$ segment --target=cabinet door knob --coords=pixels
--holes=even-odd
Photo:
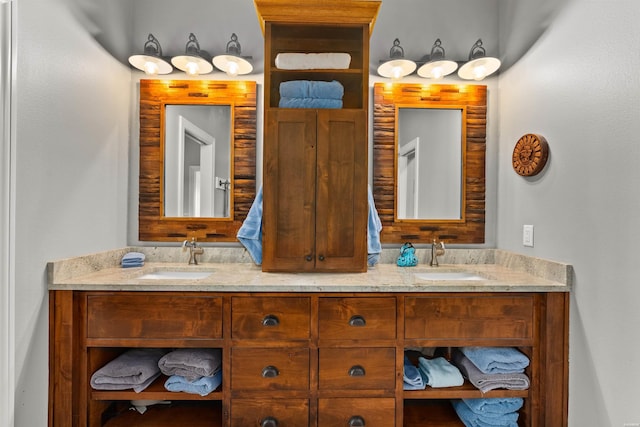
[[[349,321],[349,325],[355,327],[361,327],[366,325],[366,321],[364,317],[360,315],[355,315],[351,317]]]
[[[279,324],[279,320],[277,316],[269,314],[270,315],[265,316],[262,321],[262,325],[266,327],[271,327],[278,326]]]
[[[326,258],[322,255],[320,255],[319,258],[320,261],[324,261],[325,259]]]
[[[365,368],[359,365],[354,365],[349,369],[348,374],[349,376],[354,377],[360,377],[365,376]]]
[[[309,262],[313,260],[313,256],[311,255],[307,255],[305,259]]]
[[[267,417],[263,419],[262,419],[260,423],[260,427],[277,427],[278,423],[276,418],[272,417]]]
[[[365,425],[365,419],[360,416],[353,416],[349,419],[348,426],[351,427],[364,427]]]
[[[280,374],[279,373],[278,369],[274,366],[269,365],[269,366],[264,367],[262,371],[262,377],[265,378],[272,378],[276,377]]]

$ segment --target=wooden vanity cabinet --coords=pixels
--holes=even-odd
[[[370,293],[160,292],[64,291],[50,291],[50,336],[49,427],[165,427],[179,425],[215,427],[343,427],[348,425],[422,427],[461,426],[449,399],[492,397],[523,397],[526,405],[519,411],[519,427],[567,427],[568,395],[568,292],[537,293]],[[526,354],[532,363],[525,371],[532,383],[528,390],[493,390],[483,394],[468,382],[459,387],[404,390],[402,379],[405,348],[432,347],[448,358],[455,347],[470,346],[514,346]],[[143,392],[93,390],[89,379],[96,370],[129,348],[221,348],[222,356],[223,386],[206,396],[165,391],[163,376]],[[173,404],[151,407],[144,415],[128,410],[130,400],[169,400]]]

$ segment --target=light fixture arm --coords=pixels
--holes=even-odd
[[[198,41],[194,33],[190,33],[188,40],[185,47],[185,51],[187,55],[201,56],[200,53],[200,46]]]
[[[478,39],[471,48],[468,59],[469,61],[486,56],[486,50],[482,47],[483,43],[481,39]]]
[[[438,60],[445,58],[445,51],[443,47],[442,48],[442,43],[440,39],[438,37],[434,43],[432,47],[431,52],[429,56],[429,61]]]
[[[400,42],[398,38],[396,38],[393,42],[393,46],[391,47],[389,55],[390,59],[400,59],[404,58],[404,49],[400,46]]]
[[[160,44],[157,38],[153,34],[149,33],[148,38],[144,45],[144,54],[146,55],[162,57],[162,49]]]
[[[238,43],[238,38],[236,34],[232,32],[231,39],[227,44],[226,47],[226,53],[232,55],[241,56],[241,46],[239,42]]]

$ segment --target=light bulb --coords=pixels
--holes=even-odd
[[[159,70],[158,66],[155,62],[151,61],[146,61],[144,64],[144,72],[148,75],[157,75]]]
[[[194,62],[189,61],[185,66],[186,72],[189,76],[190,75],[194,76],[199,74],[198,69],[198,65]]]
[[[239,67],[236,61],[229,61],[227,65],[227,75],[234,77],[238,75]]]
[[[395,80],[399,79],[403,76],[401,76],[402,68],[399,66],[394,66],[391,71],[391,78]]]
[[[432,78],[435,79],[439,79],[443,77],[443,72],[442,67],[435,67],[431,72]]]
[[[479,65],[473,69],[474,80],[479,81],[485,78],[486,74],[486,68],[482,65]]]

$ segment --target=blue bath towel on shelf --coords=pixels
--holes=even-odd
[[[418,368],[412,364],[408,357],[405,356],[404,360],[403,377],[403,390],[420,390],[425,389],[426,385]]]
[[[378,263],[380,254],[382,250],[380,239],[380,233],[382,229],[382,224],[377,211],[370,185],[368,188],[368,232],[367,236],[368,248],[368,266],[372,267]]]
[[[491,417],[494,416],[515,412],[522,408],[524,401],[522,398],[484,398],[468,399],[462,399],[474,413]]]
[[[509,347],[463,347],[459,349],[480,371],[486,374],[503,373],[522,373],[530,362],[528,357],[515,348]]]
[[[460,420],[464,423],[466,427],[519,427],[517,422],[519,415],[517,412],[503,414],[496,417],[488,417],[474,413],[464,401],[460,400],[452,400],[451,402]]]
[[[144,253],[136,252],[128,252],[122,257],[121,264],[122,268],[136,267],[140,267],[144,265],[145,257]]]
[[[419,357],[419,368],[425,380],[426,384],[434,388],[438,388],[460,386],[464,384],[464,379],[458,368],[451,364],[444,357],[439,357],[432,359],[427,359],[423,357]]]
[[[343,101],[340,99],[316,98],[297,98],[281,97],[279,103],[279,108],[305,108],[328,109],[340,109],[343,105]]]
[[[342,100],[344,93],[344,86],[339,82],[334,80],[330,82],[324,81],[296,80],[294,81],[287,81],[280,83],[279,89],[281,97],[288,98],[310,98],[325,99]]]
[[[190,381],[183,377],[178,375],[174,375],[168,378],[165,383],[165,387],[168,391],[177,392],[184,392],[192,394],[197,394],[201,396],[206,396],[218,388],[222,381],[222,371],[219,371],[212,376],[206,377],[202,377],[193,381]]]

